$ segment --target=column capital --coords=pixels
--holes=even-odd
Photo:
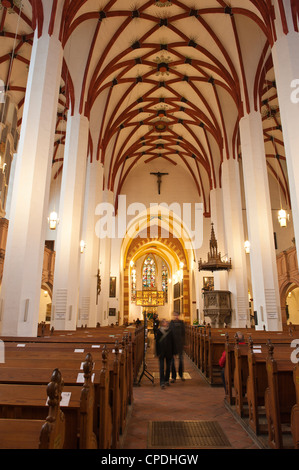
[[[298,19],[299,11],[299,6],[297,1],[287,0],[273,0],[274,6],[273,4],[275,14],[274,15],[275,35],[274,40],[274,44],[281,38],[292,33],[299,33],[299,23]]]
[[[60,35],[62,15],[65,0],[35,0],[32,9],[32,24],[38,38],[46,34],[51,36],[54,35],[58,38]]]

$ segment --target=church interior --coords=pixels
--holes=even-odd
[[[297,246],[299,238],[299,55],[299,0],[0,0],[0,448],[13,448],[158,449],[245,448],[299,449],[299,276]],[[171,322],[176,313],[185,326],[184,352],[185,376],[167,391],[151,386],[159,381],[158,359],[155,354],[154,318]],[[198,427],[210,423],[201,431],[213,434],[210,443],[183,441],[185,426],[191,423]],[[139,430],[141,442],[135,439],[139,424],[138,404],[150,411]],[[203,403],[194,415],[194,404],[199,388]],[[223,371],[218,363],[224,350],[227,356]],[[190,407],[178,407],[183,393]],[[166,406],[178,408],[170,415]],[[177,431],[166,440],[171,427]],[[217,416],[223,415],[220,428]],[[171,422],[170,428],[158,427]]]

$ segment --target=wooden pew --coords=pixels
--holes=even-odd
[[[233,381],[235,364],[234,347],[234,343],[230,343],[230,338],[228,333],[226,333],[225,352],[226,356],[224,377],[225,379],[225,399],[229,405],[233,406],[235,403],[235,397],[233,391]]]
[[[234,375],[233,381],[235,393],[235,408],[240,417],[244,416],[244,405],[247,404],[246,391],[246,386],[248,375],[248,356],[247,358],[248,347],[246,344],[242,345],[239,344],[239,339],[236,333],[235,337],[234,356]]]
[[[111,355],[108,361],[109,351],[105,345],[101,351],[101,360],[103,356],[104,365],[98,360],[95,368],[93,365],[92,375],[93,379],[91,386],[94,389],[93,410],[94,431],[99,440],[99,446],[103,445],[101,440],[101,436],[106,435],[106,441],[109,440],[109,449],[112,444],[111,432],[112,426],[112,415],[116,426],[120,421],[121,397],[120,390],[120,370],[124,369],[125,362],[124,357],[124,352],[119,354],[119,349],[115,348],[117,351],[117,355]],[[26,359],[12,359],[0,366],[0,382],[4,383],[15,384],[20,383],[34,385],[43,384],[50,368],[52,367],[54,363],[58,363],[63,371],[65,384],[81,388],[84,365],[81,370],[81,364],[82,358],[74,359],[64,359],[56,357],[56,352],[54,351],[55,359],[51,358],[51,352],[46,349],[46,355],[42,358],[30,357],[30,351]],[[111,368],[112,360],[113,362],[113,378],[110,378]],[[123,358],[121,366],[119,364],[119,355]],[[115,434],[119,435],[119,430],[115,430]],[[127,388],[122,387],[123,394]],[[126,417],[123,415],[123,426]],[[77,353],[72,352],[73,356],[77,356]],[[126,394],[121,399],[125,400]],[[22,354],[26,350],[22,348]],[[115,448],[116,444],[114,441],[113,445]],[[102,405],[104,399],[104,407]]]
[[[99,433],[98,440],[100,449],[110,449],[112,445],[113,440],[112,431],[113,433],[112,421],[113,423],[112,415],[112,411],[110,403],[110,388],[109,390],[110,382],[110,374],[108,366],[108,352],[106,346],[103,349],[103,362],[102,368],[100,373],[99,390],[99,398],[98,402],[99,410],[99,419],[100,423],[98,433]]]
[[[249,425],[256,435],[267,433],[268,431],[267,423],[263,423],[263,419],[265,422],[265,392],[268,384],[267,380],[266,363],[265,351],[261,348],[254,348],[254,343],[251,337],[249,341],[248,358],[248,374],[246,391],[247,389],[248,415]]]
[[[61,395],[63,387],[62,377],[60,372],[57,368],[52,374],[51,379],[47,387],[47,391],[49,411],[45,421],[41,420],[21,419],[0,419],[0,449],[62,449],[64,445],[65,433],[65,418],[63,413],[60,408]]]
[[[222,385],[221,373],[221,369],[219,365],[219,361],[225,349],[225,339],[226,337],[224,332],[220,332],[218,336],[213,336],[209,330],[206,340],[206,368],[205,372],[208,382],[212,385]]]
[[[260,344],[254,348],[260,352],[254,354],[254,364],[249,363],[253,358],[250,352],[250,347],[246,344],[240,345],[236,335],[234,350],[234,370],[233,377],[234,399],[235,410],[240,417],[248,417],[250,414],[249,421],[252,428],[258,424],[258,416],[253,413],[258,401],[260,406],[263,406],[265,386],[267,374],[266,373],[266,361],[268,349],[264,338],[260,337],[255,338]],[[285,342],[276,342],[275,344],[280,358],[284,358],[288,363],[290,356],[290,339]],[[248,338],[249,344],[253,341],[251,337]],[[259,380],[258,386],[255,382]],[[278,341],[276,337],[273,341]],[[249,400],[248,398],[249,391]]]
[[[225,340],[226,361],[225,368],[226,393],[225,396],[226,402],[231,406],[235,405],[235,389],[234,384],[235,362],[235,335],[232,333],[236,330],[227,329]],[[256,345],[261,345],[263,349],[267,344],[269,337],[273,343],[277,345],[285,345],[286,352],[287,350],[288,352],[292,338],[289,333],[280,335],[278,332],[272,332],[258,331],[247,329],[244,335],[245,342],[253,341]],[[240,350],[240,354],[244,355],[248,355],[248,348],[241,347]],[[257,355],[258,360],[262,359],[262,355]],[[265,356],[263,358],[265,361]]]
[[[49,324],[45,322],[42,322],[38,324],[37,336],[42,337],[44,337],[46,335],[50,335],[50,326]]]
[[[64,393],[70,394],[70,398],[68,403],[61,402],[61,407],[65,418],[66,426],[65,433],[64,448],[72,449],[79,448],[96,448],[96,438],[93,431],[94,421],[94,389],[91,377],[93,369],[93,364],[91,355],[87,355],[83,367],[84,382],[83,387],[73,386],[64,386]],[[0,388],[0,417],[6,419],[12,418],[17,419],[42,419],[47,405],[44,389],[44,385],[20,384],[19,382],[15,384],[1,383]]]
[[[144,342],[143,337],[144,326],[142,325],[135,328],[121,326],[94,328],[80,328],[75,331],[54,331],[51,335],[42,337],[34,337],[30,338],[26,337],[0,337],[1,340],[4,341],[7,349],[9,343],[19,343],[31,344],[36,347],[40,344],[52,346],[56,344],[57,346],[62,347],[72,343],[78,347],[89,344],[94,345],[100,344],[113,345],[117,338],[120,342],[123,337],[128,337],[129,343],[130,357],[132,361],[132,365],[131,365],[133,377],[129,384],[131,393],[130,394],[130,401],[132,398],[132,393],[133,385],[138,382],[138,376],[143,359]]]
[[[38,377],[42,374],[45,378],[44,367],[48,368],[54,364],[62,364],[65,379],[69,385],[74,384],[76,376],[75,371],[78,367],[82,358],[79,353],[74,354],[74,348],[87,350],[86,346],[91,347],[94,343],[101,348],[95,350],[91,350],[96,357],[96,365],[93,373],[96,390],[96,401],[99,405],[99,395],[100,375],[99,360],[102,344],[98,344],[103,340],[108,342],[110,352],[116,337],[121,337],[119,332],[126,331],[124,328],[120,329],[112,328],[97,331],[85,329],[70,333],[63,332],[61,337],[58,331],[48,338],[29,338],[15,338],[13,343],[11,337],[5,344],[7,352],[7,363],[0,366],[0,381],[4,379],[12,382],[18,380],[7,365],[14,366],[15,371],[21,364],[20,357],[28,357],[23,363],[23,369],[18,369],[23,381],[29,380],[38,381]],[[114,436],[119,436],[124,430],[129,405],[133,400],[133,386],[134,382],[133,373],[134,368],[133,361],[133,356],[137,351],[132,348],[131,332],[121,338],[118,358],[119,364],[116,375],[113,355],[109,356],[107,363],[107,368],[109,372],[109,406],[115,408],[110,410],[111,418],[115,423],[119,422],[119,429],[114,431]],[[27,345],[23,348],[17,348],[17,344],[23,343]],[[116,447],[115,437],[113,441],[109,441],[111,446]],[[33,370],[32,360],[28,363],[30,357],[35,358]],[[30,374],[26,373],[26,366],[31,368]],[[102,419],[98,415],[96,421],[100,424]],[[118,389],[114,388],[117,382]],[[9,349],[13,350],[12,356]],[[90,331],[94,334],[89,335]],[[138,331],[142,331],[139,327]],[[136,329],[135,334],[138,334]]]
[[[295,385],[293,379],[294,364],[289,360],[274,359],[274,346],[269,340],[268,349],[268,356],[266,361],[268,384],[265,394],[265,406],[268,425],[268,442],[270,447],[275,449],[294,448],[291,432],[291,412],[293,407],[296,403],[296,396]]]
[[[93,361],[92,357],[89,352],[83,365],[84,383],[81,391],[80,402],[80,412],[79,449],[97,449],[97,438],[94,430],[95,408],[95,393],[94,384],[92,380],[93,366]]]
[[[291,430],[293,438],[294,446],[295,449],[299,449],[299,361],[294,368],[293,374],[293,378],[296,392],[296,403],[293,407],[291,413]]]
[[[43,376],[41,367],[48,367],[53,365],[53,363],[59,363],[63,368],[65,380],[70,385],[76,384],[76,379],[82,359],[82,353],[74,352],[74,347],[76,346],[73,342],[68,353],[63,345],[63,360],[60,351],[50,351],[48,346],[44,352],[41,345],[38,349],[38,353],[36,347],[21,348],[10,354],[8,356],[6,365],[15,366],[9,370],[0,366],[0,379],[12,382],[17,374],[11,372],[23,362],[23,371],[18,371],[23,381],[36,380]],[[128,404],[132,402],[132,367],[130,343],[126,336],[122,341],[117,349],[119,354],[117,361],[119,364],[116,377],[116,370],[115,361],[113,361],[114,354],[111,354],[107,363],[110,378],[109,385],[110,404],[106,405],[115,407],[110,413],[113,418],[115,423],[120,423],[120,429],[114,432],[119,435],[125,427]],[[93,372],[94,378],[94,384],[96,388],[96,406],[98,407],[101,394],[98,390],[100,383],[100,371],[102,366],[99,360],[101,349],[97,349],[97,357]],[[99,408],[97,408],[95,420],[102,426],[102,419],[99,415]],[[29,375],[24,372],[30,361],[31,371]],[[107,354],[112,352],[113,350],[105,346]],[[18,354],[22,361],[16,359],[13,354]],[[8,357],[12,355],[12,360]],[[104,417],[105,422],[105,414],[102,413]],[[79,351],[76,347],[75,351]]]

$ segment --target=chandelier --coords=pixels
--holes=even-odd
[[[0,10],[4,8],[7,9],[8,13],[14,13],[14,7],[16,7],[20,9],[22,8],[22,0],[1,0],[0,3]]]
[[[279,161],[280,157],[277,153],[276,157],[277,163],[277,169],[276,174],[278,186],[278,190],[280,203],[280,209],[278,212],[278,221],[281,227],[286,227],[287,225],[287,220],[289,220],[289,214],[283,209],[282,204],[280,186],[278,174],[279,168]],[[274,142],[274,137],[273,140]]]

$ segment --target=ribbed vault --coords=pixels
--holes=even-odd
[[[275,41],[274,12],[271,0],[232,0],[228,2],[220,0],[173,0],[170,5],[158,7],[156,0],[64,0],[60,37],[64,52],[64,57],[57,114],[56,138],[53,153],[53,179],[62,171],[67,115],[78,110],[88,116],[90,123],[88,158],[97,159],[104,165],[104,188],[113,191],[115,198],[121,193],[124,183],[139,164],[146,168],[152,162],[170,169],[176,165],[187,170],[193,179],[199,198],[204,204],[205,214],[210,214],[209,195],[211,189],[221,187],[221,164],[224,158],[242,158],[238,126],[243,113],[255,109],[260,110],[262,115],[267,163],[271,175],[277,180],[286,202],[290,204],[282,133],[271,53],[271,47]],[[4,83],[6,92],[17,105],[19,130],[22,124],[22,114],[35,27],[40,37],[45,26],[42,0],[23,0],[19,9],[17,1],[11,11],[4,7],[0,11],[0,33],[1,37],[0,76]],[[54,1],[48,32],[52,34],[59,2]],[[298,3],[292,2],[294,27],[298,30]],[[286,21],[283,3],[280,1],[281,19],[285,33],[289,26]]]

